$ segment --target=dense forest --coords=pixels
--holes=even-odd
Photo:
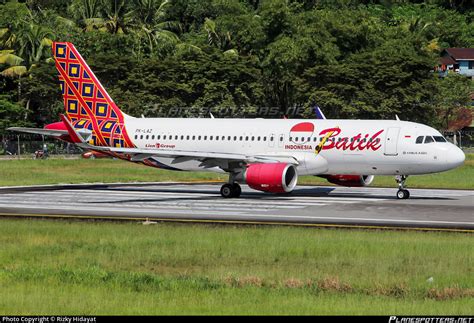
[[[473,81],[456,73],[441,79],[433,71],[443,47],[474,47],[474,2],[469,0],[306,0],[44,0],[0,1],[0,134],[8,126],[42,126],[46,123],[57,121],[63,107],[51,50],[52,41],[72,41],[121,109],[133,116],[207,116],[207,108],[217,117],[313,117],[313,107],[318,105],[329,118],[394,118],[397,113],[401,119],[427,123],[443,129],[459,108],[470,104],[469,94],[473,91]]]

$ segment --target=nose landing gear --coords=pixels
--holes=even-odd
[[[410,193],[409,192],[405,187],[405,182],[408,176],[406,175],[398,175],[394,177],[397,182],[399,187],[399,189],[396,194],[397,198],[398,199],[407,199],[410,197]]]

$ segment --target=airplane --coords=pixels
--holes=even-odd
[[[405,185],[408,175],[435,173],[450,170],[463,164],[465,156],[462,150],[447,141],[438,130],[422,124],[398,120],[354,120],[326,119],[323,115],[314,120],[300,119],[162,118],[136,118],[126,114],[116,105],[72,43],[66,42],[53,42],[52,49],[65,107],[65,114],[60,115],[61,121],[49,124],[42,128],[27,128],[13,127],[8,130],[46,135],[75,144],[84,149],[152,167],[177,171],[209,171],[229,174],[228,182],[222,185],[220,192],[224,198],[235,198],[241,195],[241,184],[245,183],[254,190],[272,193],[289,193],[295,190],[300,175],[313,175],[322,177],[334,184],[352,187],[369,186],[376,175],[394,175],[398,184],[397,199],[408,199],[410,194]]]

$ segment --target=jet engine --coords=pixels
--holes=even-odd
[[[328,175],[326,176],[322,176],[325,178],[331,183],[342,186],[351,187],[360,187],[369,186],[372,182],[375,176],[371,175]]]
[[[298,177],[296,168],[293,164],[279,163],[271,163],[267,164],[259,163],[254,164],[250,164],[246,169],[243,175],[243,179],[250,188],[266,192],[275,193],[287,193],[292,191],[296,186]]]

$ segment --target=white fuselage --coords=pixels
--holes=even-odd
[[[456,146],[446,141],[438,131],[423,124],[394,120],[334,120],[270,119],[215,119],[193,118],[186,119],[164,118],[136,118],[126,117],[125,124],[128,134],[137,148],[150,149],[183,150],[201,152],[234,153],[253,155],[291,156],[298,160],[297,171],[301,175],[340,174],[369,175],[409,175],[439,172],[455,168],[464,162],[464,153]],[[153,157],[157,161],[174,169],[191,170],[223,171],[220,167],[204,168],[202,162],[184,158],[180,160],[171,158]],[[315,153],[315,149],[330,130],[335,131],[326,140],[320,153]],[[421,144],[415,141],[423,135]],[[428,136],[435,140],[424,140]]]

